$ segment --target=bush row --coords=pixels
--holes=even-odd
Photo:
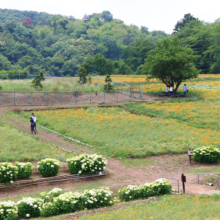
[[[153,196],[157,196],[171,193],[172,187],[172,183],[167,181],[167,179],[161,178],[151,183],[147,183],[144,185],[130,185],[126,187],[121,190],[119,190],[119,198],[123,201],[129,201],[141,199],[145,199]]]
[[[57,215],[79,211],[83,209],[91,209],[113,205],[115,201],[113,200],[112,193],[108,188],[106,189],[87,190],[83,193],[73,192],[64,192],[62,189],[56,188],[51,191],[47,193],[45,192],[41,193],[41,198],[24,198],[20,201],[16,203],[10,201],[6,202],[0,202],[0,220],[9,220],[29,218],[37,217],[41,216],[45,217]]]
[[[101,172],[106,169],[107,162],[105,158],[104,157],[103,159],[101,155],[95,155],[97,154],[92,155],[82,154],[82,155],[74,157],[74,158],[67,159],[68,167],[71,174],[80,174],[78,175],[87,174],[93,174]],[[0,183],[9,184],[14,182],[16,178],[22,179],[27,178],[29,178],[32,174],[34,167],[31,163],[16,163],[15,166],[9,163],[0,163]],[[58,173],[61,166],[60,165],[60,161],[59,161],[55,159],[47,158],[48,159],[41,160],[38,164],[37,168],[40,173],[43,177],[49,177],[56,176]]]
[[[58,188],[55,188],[49,192],[44,192],[40,193],[40,198],[24,198],[20,201],[16,203],[10,201],[4,202],[0,202],[0,220],[13,220],[15,219],[39,217],[40,216],[45,217],[69,213],[71,213],[85,209],[92,209],[102,207],[111,206],[117,201],[117,197],[113,199],[112,193],[109,188],[103,189],[85,190],[84,193],[74,192],[66,192],[62,189]],[[166,179],[159,179],[151,183],[146,183],[145,185],[135,186],[129,186],[122,189],[119,193],[119,198],[123,201],[127,201],[139,199],[144,199],[153,196],[168,194],[171,192],[172,183],[167,181]]]

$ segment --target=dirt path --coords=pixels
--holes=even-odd
[[[2,199],[16,195],[22,195],[39,192],[52,189],[55,187],[61,187],[67,190],[75,190],[81,186],[85,185],[86,186],[93,184],[94,188],[102,186],[110,187],[115,193],[120,188],[127,185],[143,184],[147,182],[151,182],[157,179],[161,176],[172,177],[180,179],[182,173],[186,174],[187,177],[186,190],[191,193],[213,193],[214,187],[210,188],[206,186],[197,184],[197,175],[189,173],[187,173],[190,168],[199,168],[200,165],[194,163],[190,166],[187,155],[164,155],[162,156],[153,156],[142,159],[133,159],[129,158],[122,161],[119,159],[108,158],[107,170],[108,174],[105,178],[102,177],[77,181],[70,181],[59,183],[41,185],[13,190],[0,191],[1,199]],[[66,141],[61,137],[54,133],[48,133],[43,129],[39,128],[38,136],[56,145],[78,153],[84,153],[93,154],[92,149],[81,145],[77,145],[73,142]],[[0,108],[0,117],[17,128],[26,132],[30,133],[29,125],[18,117],[13,117],[7,116],[3,113],[6,108]],[[175,189],[177,189],[176,181],[172,181]],[[183,189],[181,185],[179,189]]]

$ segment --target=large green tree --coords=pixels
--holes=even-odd
[[[144,64],[142,71],[147,75],[152,78],[156,78],[162,81],[165,85],[169,87],[174,86],[174,92],[176,93],[182,81],[192,78],[196,78],[198,76],[198,72],[194,65],[194,61],[199,57],[194,55],[192,49],[187,47],[180,47],[179,40],[175,37],[167,38],[157,43],[157,47],[149,52]]]

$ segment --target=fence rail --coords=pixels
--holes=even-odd
[[[96,91],[90,90],[92,91],[77,91],[77,90],[69,92],[58,92],[36,91],[20,91],[18,90],[8,91],[0,90],[0,106],[36,106],[59,105],[66,105],[89,104],[93,104],[112,103],[125,102],[141,100],[143,99],[143,91],[141,90],[138,91],[130,86],[128,87],[120,88],[109,91],[102,90]]]

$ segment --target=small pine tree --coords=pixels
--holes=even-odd
[[[36,75],[32,81],[32,87],[34,87],[36,89],[42,89],[43,87],[42,83],[41,82],[45,80],[44,75],[42,70],[39,75]]]
[[[105,81],[104,90],[109,91],[113,89],[113,85],[111,84],[112,82],[112,80],[110,76],[111,75],[107,75],[105,79]]]
[[[92,84],[92,77],[90,75],[88,78],[89,84]]]
[[[78,74],[79,76],[79,81],[77,81],[81,84],[83,84],[87,83],[86,73],[86,69],[84,67],[80,67]]]

